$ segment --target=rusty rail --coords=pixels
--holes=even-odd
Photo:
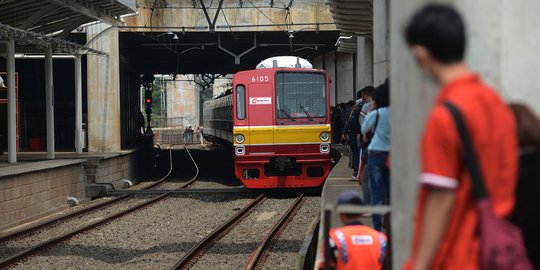
[[[266,257],[274,242],[279,236],[286,226],[292,219],[296,213],[300,208],[304,201],[304,195],[302,194],[297,197],[297,198],[290,206],[280,219],[275,223],[273,227],[268,233],[265,237],[260,243],[256,250],[252,253],[250,257],[244,266],[244,269],[247,270],[259,269],[262,265]]]
[[[255,206],[259,205],[265,198],[263,193],[256,198],[252,201],[240,211],[228,220],[209,234],[195,246],[190,249],[171,269],[187,269],[192,266],[201,255],[207,250],[218,240],[228,232],[250,213],[254,210]]]

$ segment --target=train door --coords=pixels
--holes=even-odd
[[[248,87],[248,92],[247,96],[248,106],[247,114],[248,114],[250,146],[250,154],[274,154],[273,139],[274,111],[274,101],[272,84],[266,83],[251,83]]]

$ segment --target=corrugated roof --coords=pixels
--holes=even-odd
[[[83,24],[96,21],[117,25],[123,24],[119,17],[126,14],[133,13],[133,9],[135,0],[0,0],[0,37],[14,37],[17,42],[18,48],[34,45],[41,46],[54,43],[57,46],[63,48],[70,48],[79,50],[84,49],[72,43],[63,41],[72,31]]]
[[[129,6],[128,0],[120,1],[116,0],[14,0],[4,0],[0,2],[0,23],[14,27],[39,33],[49,34],[64,30],[63,36],[70,32],[80,25],[97,20],[118,26],[123,23],[117,18],[122,15],[134,12]]]

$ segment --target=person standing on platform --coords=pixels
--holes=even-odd
[[[370,142],[365,140],[361,134],[360,139],[360,153],[359,157],[358,173],[357,177],[359,182],[362,187],[363,195],[363,201],[369,203],[370,203],[370,194],[368,177],[367,168],[367,148]],[[364,104],[361,109],[359,119],[358,118],[360,127],[367,114],[371,110],[372,95],[375,88],[371,87],[362,92]]]
[[[389,204],[390,192],[390,174],[387,166],[387,162],[391,148],[390,137],[391,130],[390,123],[389,79],[383,84],[377,87],[373,93],[373,99],[370,112],[366,116],[362,124],[362,133],[366,142],[369,134],[372,134],[372,138],[367,148],[367,165],[370,196],[370,202],[372,206],[376,205]],[[373,214],[373,225],[376,230],[381,231],[383,226],[382,216]]]
[[[355,101],[356,103],[351,109],[347,120],[345,124],[343,137],[348,138],[351,153],[352,167],[353,171],[352,178],[353,180],[357,180],[359,160],[360,151],[359,144],[360,126],[359,122],[360,112],[364,102],[362,98],[362,94],[364,90],[372,88],[371,86],[367,86],[357,92],[356,95],[357,100]]]
[[[337,228],[331,229],[329,233],[329,242],[331,253],[329,265],[336,270],[368,270],[381,269],[384,263],[387,247],[387,239],[386,235],[368,226],[364,225],[361,221],[362,214],[340,213],[339,216],[344,226]],[[341,193],[338,198],[337,205],[344,205],[361,206],[363,203],[358,193],[352,190],[348,190]],[[319,264],[321,270],[324,266],[324,261]]]
[[[515,188],[517,177],[518,145],[516,124],[512,113],[496,92],[482,82],[479,76],[469,70],[464,60],[466,41],[465,25],[459,13],[449,5],[431,3],[416,12],[405,28],[404,35],[420,68],[441,87],[431,112],[428,117],[421,144],[421,163],[420,186],[412,250],[412,254],[404,268],[417,270],[432,269],[480,269],[480,240],[478,232],[478,216],[471,190],[472,182],[470,174],[465,164],[461,140],[451,113],[444,105],[448,102],[452,103],[462,114],[475,151],[485,187],[496,217],[501,218],[508,216],[513,209]]]

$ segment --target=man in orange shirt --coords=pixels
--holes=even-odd
[[[465,49],[465,26],[459,14],[452,7],[441,4],[428,4],[415,14],[405,29],[405,38],[422,70],[428,73],[441,87],[436,103],[428,118],[422,141],[420,187],[412,254],[404,269],[457,269],[462,270],[479,268],[479,239],[476,231],[478,218],[473,203],[471,191],[471,179],[464,163],[461,142],[451,114],[444,106],[443,102],[450,102],[457,106],[464,118],[476,153],[489,198],[492,202],[496,217],[506,217],[511,211],[514,204],[514,192],[517,179],[517,142],[515,121],[508,107],[495,92],[483,83],[478,76],[470,72],[463,60]]]
[[[362,214],[356,214],[340,213],[340,218],[344,226],[333,229],[329,232],[329,242],[331,250],[331,260],[330,265],[336,270],[372,270],[381,269],[383,265],[386,253],[387,243],[387,237],[382,233],[368,226],[363,225],[360,220]],[[360,206],[364,203],[357,192],[350,190],[342,192],[338,198],[338,205],[353,205]],[[320,269],[323,269],[324,262],[320,264]]]

